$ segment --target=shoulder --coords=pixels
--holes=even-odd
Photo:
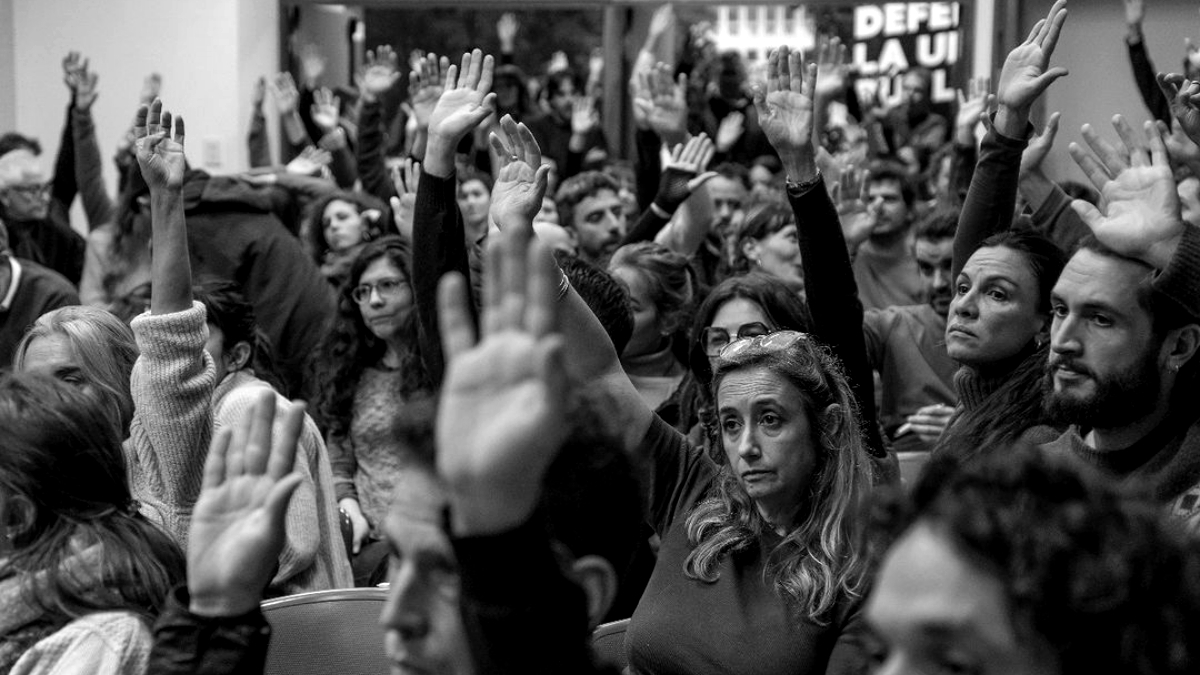
[[[153,644],[153,638],[148,625],[139,617],[129,612],[112,611],[92,613],[73,621],[33,646],[14,667],[12,672],[30,674],[52,673],[60,675],[79,673],[144,673]]]
[[[35,288],[39,294],[62,294],[74,296],[76,292],[74,285],[58,272],[26,259],[18,259],[21,270],[21,277],[19,290],[24,291]]]

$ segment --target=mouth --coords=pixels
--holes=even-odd
[[[1077,382],[1091,377],[1090,373],[1085,369],[1081,368],[1065,363],[1050,364],[1049,370],[1056,382]]]
[[[946,332],[947,336],[954,335],[969,337],[977,337],[973,332],[958,325],[951,325]]]
[[[755,482],[769,477],[774,472],[764,469],[753,469],[742,472],[741,476],[743,481],[747,483]]]

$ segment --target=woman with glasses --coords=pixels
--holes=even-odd
[[[400,237],[390,236],[368,243],[354,260],[340,295],[337,319],[314,360],[317,388],[314,398],[317,417],[325,429],[338,503],[353,523],[353,554],[358,555],[367,539],[377,539],[377,530],[393,498],[394,486],[415,452],[395,434],[397,411],[431,386],[419,355],[414,297],[409,266],[410,248]],[[364,583],[379,561],[365,557],[354,561],[357,580]]]

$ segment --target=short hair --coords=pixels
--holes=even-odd
[[[694,272],[687,258],[657,243],[648,241],[628,244],[617,249],[609,263],[609,269],[626,268],[638,275],[646,282],[650,297],[667,332],[672,332],[689,324],[697,283]]]
[[[876,557],[918,523],[925,525],[947,539],[959,555],[995,578],[1004,589],[1018,638],[1036,637],[1056,651],[1062,673],[1119,672],[1148,673],[1194,673],[1200,645],[1193,628],[1200,619],[1200,562],[1195,543],[1186,541],[1164,523],[1160,507],[1139,495],[1132,495],[1088,466],[1064,455],[1017,443],[964,464],[936,454],[907,499],[900,491],[881,493],[872,510],[873,547]]]
[[[604,328],[618,354],[622,353],[632,335],[634,323],[630,300],[627,291],[606,271],[600,267],[574,256],[557,251],[555,256],[560,268],[567,277],[572,287],[585,302]]]
[[[457,173],[457,187],[460,188],[468,182],[473,181],[479,181],[484,185],[489,193],[492,191],[494,183],[491,175],[473,166],[468,166]]]
[[[960,218],[960,212],[959,208],[939,207],[918,220],[915,229],[915,238],[928,241],[937,241],[954,238],[957,230],[957,226]]]
[[[274,367],[273,350],[269,339],[259,327],[253,305],[247,301],[238,283],[222,280],[207,280],[193,287],[194,299],[205,306],[207,322],[221,330],[223,337],[222,347],[227,351],[243,341],[250,347],[250,357],[246,365],[252,367],[257,377],[271,384],[282,391],[279,379]]]
[[[733,162],[723,162],[709,169],[709,170],[718,174],[718,176],[737,182],[744,188],[750,190],[749,169],[742,164]]]
[[[576,207],[584,199],[590,197],[603,190],[609,190],[615,194],[619,193],[619,185],[613,178],[604,173],[597,171],[585,171],[563,181],[554,197],[559,216],[559,224],[563,227],[574,229],[574,215]]]
[[[112,424],[104,401],[46,375],[32,373],[0,374],[0,494],[5,496],[0,508],[15,518],[4,524],[13,550],[6,552],[8,567],[38,581],[22,584],[23,601],[41,610],[46,619],[69,621],[99,610],[124,610],[151,622],[164,604],[171,588],[185,579],[184,555],[168,535],[140,514],[131,492],[121,436]],[[31,507],[25,517],[20,517],[20,501]]]
[[[1066,255],[1052,240],[1038,232],[1027,229],[1011,229],[993,235],[984,240],[978,248],[1001,247],[1013,250],[1020,254],[1028,265],[1038,285],[1039,312],[1049,312],[1051,293],[1066,263]]]
[[[98,389],[109,413],[109,420],[123,439],[128,436],[134,410],[130,379],[139,351],[131,328],[111,313],[95,307],[85,306],[67,306],[43,314],[28,330],[15,349],[13,362],[14,370],[21,371],[25,369],[25,361],[30,344],[36,339],[55,336],[63,338],[69,346],[87,382]]]
[[[39,141],[32,137],[26,136],[17,132],[9,132],[0,136],[0,157],[11,151],[21,149],[26,150],[36,156],[41,155],[42,149]]]
[[[868,185],[884,182],[895,182],[899,184],[903,200],[910,209],[914,205],[916,196],[914,186],[903,165],[893,161],[880,160],[870,164],[869,168]]]

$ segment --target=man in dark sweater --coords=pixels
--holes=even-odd
[[[1072,155],[1106,197],[1106,213],[1077,200],[1073,206],[1096,235],[1084,241],[1065,267],[1052,293],[1051,353],[1046,374],[1046,408],[1051,415],[1072,426],[1061,437],[1046,446],[1054,451],[1068,453],[1121,479],[1145,487],[1176,516],[1193,522],[1200,513],[1200,418],[1194,405],[1200,359],[1194,358],[1200,346],[1200,231],[1183,223],[1161,137],[1151,133],[1149,148],[1132,146],[1134,135],[1121,118],[1115,124],[1127,142],[1128,160],[1088,129],[1085,137],[1104,164],[1072,147]]]
[[[15,347],[28,328],[43,314],[60,307],[80,304],[74,287],[60,274],[27,260],[20,260],[12,256],[0,244],[0,369],[10,365]],[[0,242],[5,238],[4,228],[0,224]]]

